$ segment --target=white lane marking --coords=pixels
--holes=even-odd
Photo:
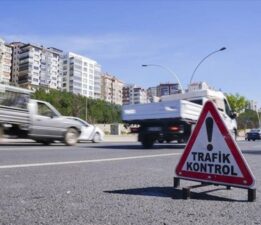
[[[164,154],[146,155],[137,156],[125,157],[116,158],[98,159],[89,160],[73,161],[56,162],[44,163],[40,163],[24,164],[6,165],[4,165],[0,166],[0,169],[22,168],[33,167],[51,166],[66,165],[73,164],[92,163],[104,162],[117,161],[123,160],[138,159],[148,158],[161,157],[172,156],[176,155],[180,155],[182,153],[168,153]]]
[[[16,146],[11,146],[7,148],[6,146],[0,146],[0,151],[21,151],[25,150],[28,151],[45,150],[51,150],[49,151],[57,150],[61,150],[59,149],[63,150],[67,148],[67,146],[38,146],[38,147],[35,145],[29,145],[26,147],[21,147],[18,145]],[[2,148],[3,147],[5,148]]]

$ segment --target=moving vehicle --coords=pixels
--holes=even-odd
[[[261,140],[261,128],[257,128],[259,129],[253,129],[246,133],[246,137],[245,139],[249,141],[251,140],[255,141],[256,140]]]
[[[99,127],[92,125],[81,119],[76,117],[66,117],[73,120],[74,120],[78,122],[82,125],[81,128],[81,134],[78,139],[79,142],[84,141],[92,141],[93,143],[97,143],[103,141],[104,139],[104,133]]]
[[[0,84],[0,132],[1,136],[6,135],[13,136],[17,138],[29,138],[34,140],[37,142],[47,145],[57,140],[63,142],[67,145],[75,145],[81,133],[81,124],[74,120],[64,117],[48,102],[30,99],[30,95],[32,91],[12,86]]]
[[[144,148],[151,148],[156,140],[161,144],[165,141],[168,143],[172,141],[176,141],[179,143],[183,143],[187,142],[198,119],[204,103],[208,100],[212,100],[217,107],[226,125],[232,134],[236,137],[237,131],[236,114],[232,112],[225,95],[221,92],[210,89],[205,89],[201,90],[195,90],[177,94],[162,96],[160,102],[144,104],[128,105],[124,105],[122,108],[122,120],[126,123],[130,125],[134,124],[139,125],[139,129],[136,129],[138,135],[138,139],[142,144]]]

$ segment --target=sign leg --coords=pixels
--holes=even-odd
[[[180,186],[180,178],[174,177],[174,188],[176,188]]]
[[[189,199],[191,195],[190,188],[183,188],[182,191],[182,195],[183,199]]]
[[[256,189],[248,189],[248,201],[253,202],[256,200]]]

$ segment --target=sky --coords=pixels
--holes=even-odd
[[[0,16],[0,37],[8,42],[19,41],[40,44],[46,47],[55,47],[65,51],[69,51],[86,56],[98,62],[102,67],[103,71],[116,76],[125,83],[135,84],[146,88],[167,82],[177,82],[175,74],[185,89],[188,85],[193,72],[199,62],[210,53],[223,47],[228,49],[212,55],[199,66],[193,78],[193,82],[207,82],[210,86],[228,93],[234,94],[238,93],[248,99],[257,101],[261,108],[261,1],[247,0],[206,0],[202,1],[192,0],[75,0],[36,0],[32,1],[1,0],[0,4],[2,9]],[[142,64],[157,64],[169,69],[170,71],[160,67],[141,67]]]

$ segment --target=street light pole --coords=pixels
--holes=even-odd
[[[216,53],[222,51],[226,50],[226,47],[223,47],[218,50],[216,50],[212,52],[203,58],[198,64],[194,70],[192,74],[190,79],[190,83],[189,84],[193,83],[192,82],[192,78],[193,79],[195,73],[199,67],[207,58]]]
[[[260,116],[259,115],[258,109],[255,111],[257,112],[258,122],[259,127],[257,128],[261,128]]]
[[[178,83],[181,89],[181,92],[184,93],[184,90],[179,79],[178,78],[178,77],[172,70],[165,66],[157,64],[143,64],[142,67],[154,66],[159,67],[160,67],[166,70],[174,76]]]

